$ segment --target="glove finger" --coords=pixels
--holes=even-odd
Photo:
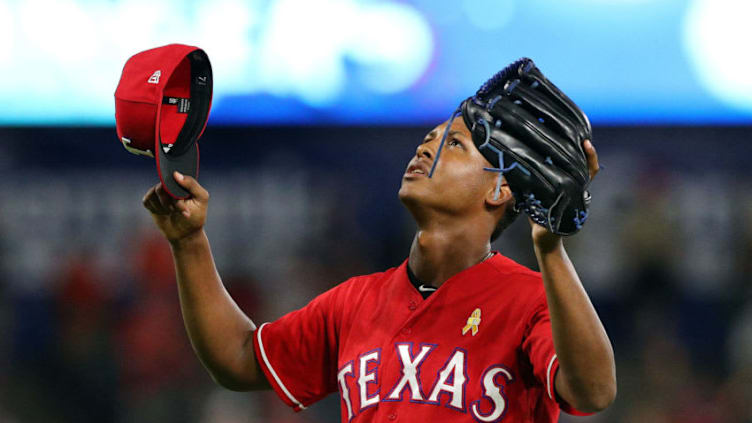
[[[538,85],[536,89],[541,90],[544,97],[552,99],[562,108],[566,110],[568,117],[578,123],[576,127],[582,130],[579,141],[586,139],[592,139],[592,131],[590,123],[584,112],[567,96],[545,77],[535,65],[522,68],[519,75],[532,86],[536,81]]]
[[[499,117],[502,123],[502,131],[507,131],[518,138],[525,140],[526,149],[535,151],[540,157],[539,163],[542,168],[546,162],[550,167],[559,166],[573,177],[578,179],[583,184],[588,181],[587,167],[583,157],[573,150],[570,142],[543,125],[532,115],[520,106],[506,99],[502,99],[495,104],[492,111],[493,115]]]
[[[521,106],[535,116],[543,119],[544,125],[550,127],[557,132],[564,135],[568,139],[572,140],[573,145],[578,145],[577,141],[580,136],[579,131],[577,131],[577,122],[568,116],[568,112],[554,102],[544,97],[533,89],[519,83],[511,91],[509,95],[512,100],[518,100],[522,102]],[[573,155],[585,154],[580,147]]]
[[[515,168],[504,173],[505,178],[513,191],[517,193],[532,192],[538,198],[548,198],[565,189],[569,191],[575,191],[579,189],[572,176],[557,166],[540,165],[545,162],[546,157],[542,156],[539,152],[532,149],[524,142],[512,135],[502,131],[495,131],[490,142],[505,153],[503,167],[509,168],[515,161],[528,172],[521,171]]]
[[[563,170],[556,166],[540,166],[544,161],[543,157],[535,151],[531,150],[527,145],[513,136],[498,130],[492,138],[491,143],[504,152],[504,167],[510,167],[514,161],[529,172],[527,173],[516,168],[504,173],[505,178],[515,196],[517,207],[523,209],[536,222],[549,228],[552,232],[562,235],[574,234],[579,228],[575,219],[577,211],[573,209],[588,210],[584,204],[578,204],[583,197],[583,187]]]

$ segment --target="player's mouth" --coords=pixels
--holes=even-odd
[[[429,169],[427,165],[421,161],[418,161],[409,165],[404,175],[404,179],[411,179],[428,176],[429,172]]]

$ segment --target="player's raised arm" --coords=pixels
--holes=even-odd
[[[545,227],[531,222],[533,242],[537,259],[543,279],[550,316],[554,344],[559,363],[559,369],[555,379],[556,394],[580,411],[590,412],[604,410],[616,397],[616,381],[614,355],[610,341],[600,320],[564,248],[561,237],[550,232]],[[596,152],[590,141],[585,141],[584,148],[588,161],[588,167],[591,180],[599,168]]]
[[[546,384],[550,387],[552,373],[556,392],[565,403],[579,411],[591,412],[604,409],[614,400],[616,393],[615,366],[612,348],[603,326],[564,249],[561,236],[576,234],[585,224],[592,197],[587,189],[599,167],[596,152],[591,142],[592,130],[588,117],[576,104],[544,75],[530,59],[522,58],[503,69],[481,86],[474,96],[464,101],[459,109],[478,149],[492,166],[484,170],[500,173],[493,199],[486,198],[486,204],[493,207],[502,202],[509,205],[501,194],[508,191],[514,196],[513,210],[523,211],[530,217],[534,246],[544,285],[548,316],[539,320],[541,327],[550,319],[552,338],[554,353],[545,366]],[[534,342],[528,345],[529,355],[538,352]],[[547,395],[553,400],[553,393],[547,387]]]
[[[186,329],[192,345],[198,357],[217,383],[231,390],[248,390],[268,388],[268,382],[257,364],[253,348],[252,335],[256,328],[254,324],[240,309],[230,296],[223,285],[215,266],[207,236],[203,229],[206,218],[209,194],[194,178],[176,173],[175,180],[192,195],[184,200],[175,200],[166,193],[160,183],[152,187],[143,198],[143,204],[150,212],[156,224],[170,243],[175,264],[181,309]]]

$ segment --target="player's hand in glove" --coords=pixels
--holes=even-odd
[[[482,85],[475,95],[462,102],[459,110],[466,125],[470,129],[475,145],[493,166],[484,170],[502,173],[514,196],[516,209],[525,211],[536,223],[559,235],[572,235],[581,229],[587,219],[591,196],[587,189],[590,182],[587,155],[583,148],[584,141],[592,139],[592,130],[588,119],[584,112],[539,71],[531,59],[522,58],[503,69]],[[501,178],[497,184],[498,196]]]
[[[152,217],[157,226],[170,243],[174,243],[187,239],[194,235],[200,233],[205,223],[208,205],[209,193],[193,178],[175,172],[174,177],[177,182],[191,194],[190,198],[177,200],[169,196],[160,183],[149,189],[143,198],[142,202],[145,208],[150,211]]]
[[[532,219],[528,218],[532,231],[532,238],[535,245],[540,249],[546,251],[556,246],[561,239],[561,237],[552,233],[546,228],[533,222]],[[587,158],[587,163],[590,180],[591,182],[599,171],[600,167],[596,150],[590,140],[585,140],[583,143],[583,149]]]

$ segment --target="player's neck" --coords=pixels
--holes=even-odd
[[[409,257],[410,268],[418,279],[438,287],[454,275],[480,262],[487,257],[490,250],[490,244],[488,235],[461,225],[437,225],[430,228],[421,228],[417,231],[412,244]]]

